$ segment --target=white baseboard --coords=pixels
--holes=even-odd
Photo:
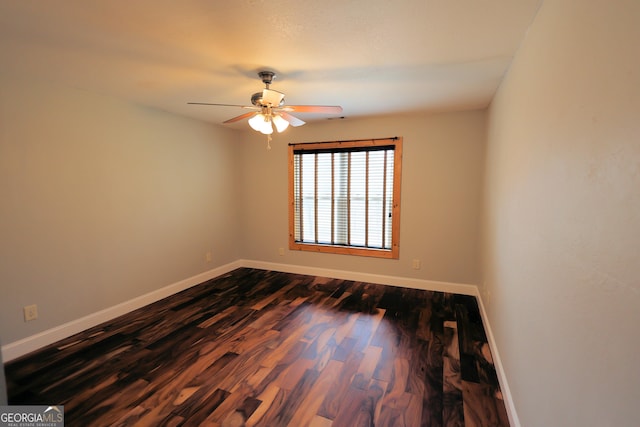
[[[432,281],[404,277],[390,276],[359,272],[303,266],[250,260],[240,260],[243,267],[271,270],[291,273],[333,278],[404,287],[416,289],[438,291],[477,296],[478,292],[477,286],[469,284],[462,284],[446,282]]]
[[[483,303],[481,295],[478,289],[476,288],[477,292],[476,297],[478,301],[481,317],[483,321],[483,325],[486,333],[493,360],[507,412],[509,419],[510,427],[521,427],[521,425],[512,399],[510,390],[497,347],[489,322],[488,316]]]
[[[455,293],[474,296],[477,298],[494,363],[497,372],[510,422],[512,427],[521,427],[518,419],[496,345],[477,285],[452,283],[350,271],[241,259],[183,280],[146,294],[28,337],[2,346],[2,357],[5,363],[48,345],[142,307],[241,267],[261,269],[308,275],[389,285],[419,289]]]
[[[55,327],[25,338],[1,346],[2,356],[5,363],[80,332],[152,303],[226,273],[242,266],[238,260],[199,274],[127,301]]]

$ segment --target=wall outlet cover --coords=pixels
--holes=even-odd
[[[27,321],[31,321],[37,319],[38,317],[37,305],[32,305],[26,306],[23,308],[24,314],[24,320]]]

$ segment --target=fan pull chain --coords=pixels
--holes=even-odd
[[[267,150],[271,150],[271,144],[270,146],[271,139],[272,141],[271,135],[267,135]]]

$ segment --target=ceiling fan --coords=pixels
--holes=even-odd
[[[252,106],[196,102],[188,102],[188,104],[230,107],[237,107],[245,109],[253,110],[222,122],[225,124],[247,119],[250,126],[255,130],[268,135],[272,134],[274,125],[279,133],[284,131],[290,125],[296,127],[306,124],[304,121],[290,114],[290,112],[301,113],[311,113],[338,114],[342,112],[342,107],[338,106],[306,105],[284,105],[284,98],[285,94],[271,89],[269,87],[276,76],[274,72],[270,71],[261,71],[257,74],[265,85],[265,89],[252,95],[251,100]]]

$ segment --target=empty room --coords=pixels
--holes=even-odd
[[[640,249],[640,3],[636,0],[558,0],[260,1],[18,1],[0,0],[0,355],[0,425],[41,418],[52,425],[87,426],[471,426],[638,426],[640,390]]]

